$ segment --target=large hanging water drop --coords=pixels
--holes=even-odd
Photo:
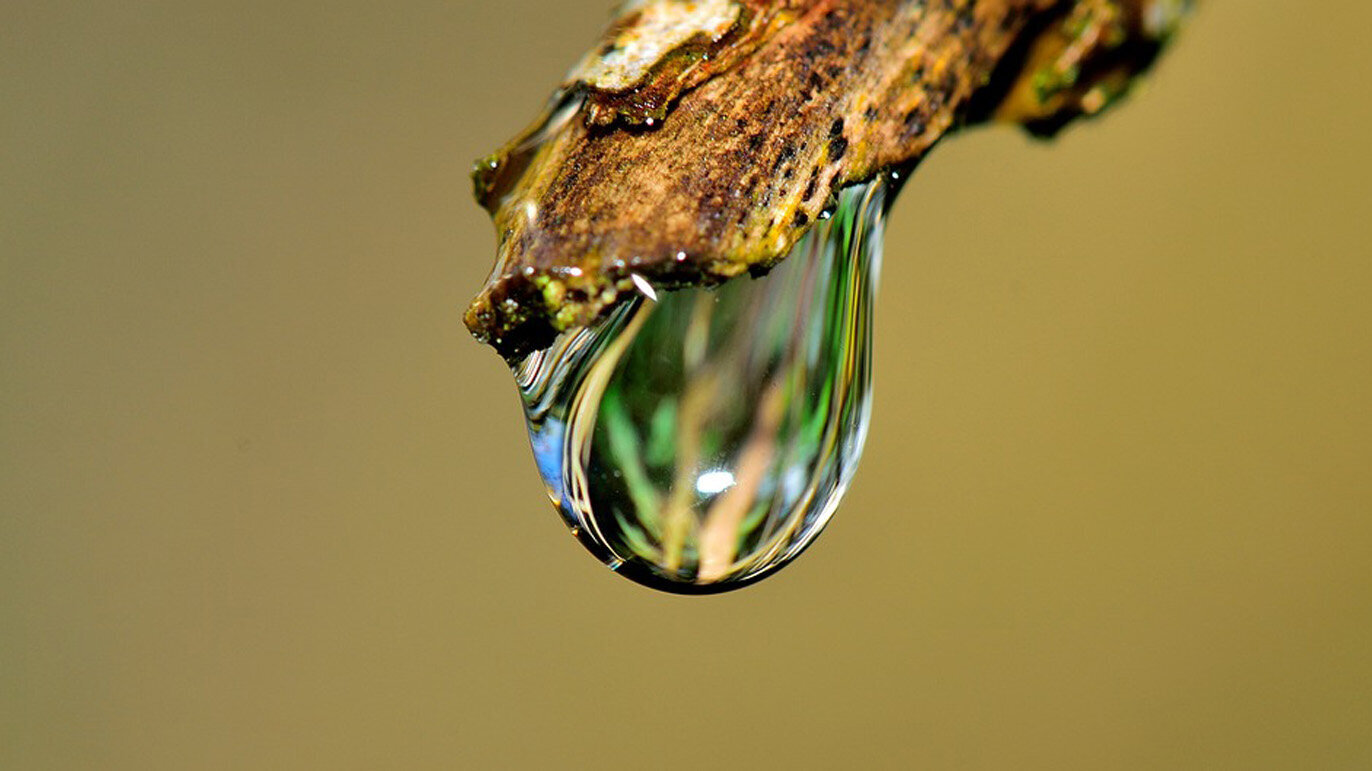
[[[785,566],[815,539],[836,508],[856,468],[865,437],[869,412],[871,317],[880,258],[885,189],[881,181],[847,188],[829,220],[819,221],[777,268],[761,278],[738,277],[719,286],[657,293],[644,281],[640,298],[622,305],[594,327],[568,331],[546,349],[530,355],[515,368],[537,464],[551,500],[579,540],[612,569],[647,586],[678,593],[714,593],[743,586]]]

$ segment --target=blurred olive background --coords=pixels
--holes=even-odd
[[[499,359],[467,336],[459,315],[488,273],[495,242],[486,217],[470,199],[468,165],[522,127],[606,22],[607,0],[285,3],[7,1],[0,13],[0,767],[11,769],[787,767],[940,768],[1369,768],[1372,755],[1372,294],[1369,6],[1358,2],[1209,1],[1145,88],[1119,110],[1045,145],[1006,128],[976,132],[938,148],[892,213],[876,345],[876,407],[865,463],[830,530],[795,566],[744,592],[702,599],[660,595],[615,577],[582,551],[547,505],[532,464],[511,379]]]

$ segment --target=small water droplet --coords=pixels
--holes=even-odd
[[[516,186],[535,154],[559,131],[577,115],[585,99],[585,94],[578,90],[561,90],[553,95],[542,123],[520,138],[517,145],[477,163],[477,196],[482,205],[493,211],[504,203]]]
[[[570,330],[515,367],[537,465],[552,501],[579,540],[597,557],[622,575],[655,588],[682,593],[713,593],[746,585],[786,565],[815,539],[837,506],[857,465],[868,423],[871,317],[880,256],[885,184],[877,182],[845,189],[832,219],[817,224],[778,267],[762,278],[739,277],[716,287],[640,294],[593,327]]]

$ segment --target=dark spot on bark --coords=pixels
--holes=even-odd
[[[845,125],[843,118],[838,118],[832,124],[829,131],[829,143],[828,152],[830,160],[838,160],[842,158],[848,147],[848,141],[843,137],[843,133]]]
[[[807,82],[807,87],[811,97],[823,90],[824,82],[819,73],[812,70],[808,73]]]
[[[841,136],[830,139],[829,148],[829,158],[833,161],[840,160],[846,153],[849,144],[847,139]]]
[[[773,175],[785,163],[794,158],[796,154],[796,149],[794,144],[788,140],[782,147],[775,160],[772,169]]]
[[[905,132],[909,137],[918,136],[924,133],[926,126],[920,111],[916,109],[908,112],[904,117]]]
[[[811,48],[811,58],[815,61],[825,61],[831,59],[839,50],[826,35],[817,35]],[[831,23],[827,25],[831,28],[841,25],[841,21],[835,19],[831,11],[823,20]]]
[[[741,196],[745,198],[752,198],[757,187],[759,181],[758,177],[750,175],[746,180],[741,189]]]
[[[798,210],[795,214],[793,221],[794,226],[799,227],[803,227],[808,223],[809,219],[808,215],[804,212]]]

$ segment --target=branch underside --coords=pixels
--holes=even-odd
[[[512,360],[546,345],[562,330],[592,322],[634,292],[633,274],[660,288],[718,283],[746,272],[763,273],[779,261],[833,202],[840,188],[892,170],[908,170],[952,128],[993,120],[1021,123],[1037,134],[1050,134],[1074,118],[1099,112],[1126,91],[1134,77],[1150,65],[1190,2],[1181,0],[641,0],[630,5],[533,126],[475,167],[476,197],[491,213],[499,238],[496,268],[464,317],[473,334]]]

